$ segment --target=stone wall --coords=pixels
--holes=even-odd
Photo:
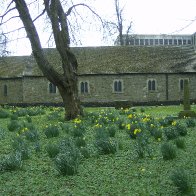
[[[26,103],[53,103],[62,102],[62,100],[59,94],[58,90],[57,89],[57,93],[50,93],[49,90],[49,81],[44,77],[38,77],[27,76],[23,77],[23,102]]]
[[[0,81],[0,104],[13,103],[22,103],[23,101],[23,91],[22,78],[1,78]],[[7,91],[7,92],[5,95],[4,89],[6,85]]]
[[[141,102],[154,102],[181,101],[183,98],[183,92],[180,88],[180,84],[179,83],[180,79],[189,79],[190,89],[190,100],[196,100],[196,73],[183,73],[179,74],[169,73],[159,73],[155,74],[149,73],[131,73],[129,74],[108,74],[80,75],[78,78],[78,90],[81,101],[85,103],[94,102],[100,102],[100,103],[116,101],[127,101],[136,103]],[[61,103],[62,99],[57,89],[57,93],[49,93],[49,81],[44,77],[24,76],[20,78],[0,78],[0,104],[11,103]],[[114,92],[114,81],[122,81],[122,92]],[[89,86],[88,87],[88,93],[81,93],[80,84],[82,82],[87,82]],[[155,90],[149,91],[148,88],[148,80],[154,80],[156,84],[155,86]],[[7,96],[4,96],[4,85],[7,85]]]

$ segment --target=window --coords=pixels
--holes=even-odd
[[[182,45],[182,40],[180,39],[178,39],[178,45]]]
[[[89,86],[88,82],[81,82],[80,85],[80,92],[83,93],[89,93]]]
[[[164,45],[168,45],[168,39],[164,39]]]
[[[147,39],[145,39],[145,45],[149,45],[149,40]]]
[[[135,45],[139,45],[139,39],[135,39]]]
[[[174,39],[174,45],[178,45],[177,39]]]
[[[184,81],[189,79],[180,79],[179,82],[179,87],[180,91],[183,91],[184,89]]]
[[[57,89],[56,91],[56,86],[54,84],[50,83],[49,84],[49,93],[56,93]]]
[[[159,39],[159,44],[162,45],[163,45],[163,39]]]
[[[4,85],[4,90],[3,88],[4,92],[4,96],[7,96],[8,92],[7,89],[7,85]]]
[[[130,45],[134,45],[134,39],[131,39],[130,41]]]
[[[114,92],[122,92],[122,80],[115,80],[114,83]]]
[[[155,45],[158,45],[159,44],[159,40],[157,39],[155,39]]]
[[[188,40],[188,44],[191,44],[191,40]]]
[[[144,39],[140,39],[140,45],[144,45]]]
[[[155,91],[156,89],[156,81],[153,79],[149,80],[148,81],[148,90],[151,91]]]
[[[172,39],[169,39],[169,45],[172,45]]]
[[[186,45],[187,44],[187,40],[184,39],[183,41],[183,45]]]

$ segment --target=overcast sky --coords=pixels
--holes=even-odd
[[[120,0],[121,5],[124,6],[125,4],[124,13],[124,18],[128,24],[131,20],[133,22],[132,33],[141,34],[191,34],[196,32],[196,0]],[[103,41],[101,32],[92,26],[92,28],[89,28],[87,32],[83,31],[81,40],[83,46],[91,46],[110,45],[112,44],[111,40],[110,42]],[[112,19],[114,16],[114,9],[113,0],[93,0],[93,6],[101,16]],[[14,55],[27,55],[31,53],[30,45],[27,40],[21,40],[16,43],[12,43],[11,49]],[[46,41],[43,32],[41,38],[43,41],[42,43],[45,48],[46,46]]]

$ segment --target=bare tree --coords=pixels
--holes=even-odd
[[[42,11],[35,19],[32,19],[29,9],[27,2],[29,0],[12,0],[8,6],[5,13],[2,17],[3,17],[14,9],[16,9],[23,24],[26,31],[27,36],[30,41],[34,57],[40,69],[48,80],[58,87],[61,96],[65,107],[65,118],[68,120],[76,118],[79,115],[83,114],[78,95],[77,84],[77,66],[78,68],[77,60],[75,56],[72,52],[70,48],[70,39],[69,24],[68,18],[74,9],[79,6],[84,6],[93,11],[90,7],[82,3],[73,5],[67,9],[66,13],[63,8],[61,0],[43,0],[44,9]],[[38,33],[34,23],[34,21],[40,17],[46,13],[50,21],[53,35],[57,50],[60,56],[61,60],[61,65],[63,72],[61,73],[55,69],[48,60],[42,48]],[[10,5],[15,3],[15,7],[10,8]],[[37,1],[35,0],[34,3]]]
[[[123,13],[125,6],[121,7],[120,4],[120,0],[114,0],[115,12],[116,21],[110,21],[106,23],[108,24],[107,26],[109,30],[110,33],[113,32],[112,34],[118,34],[118,44],[122,45],[126,45],[128,40],[128,36],[131,30],[132,26],[132,22],[128,23],[130,24],[126,26],[125,23],[125,19],[123,17]],[[125,31],[123,30],[126,29]],[[126,35],[125,37],[123,36]]]
[[[6,34],[5,36],[3,32],[1,32],[0,35],[0,57],[3,57],[8,54],[7,47],[7,39]]]

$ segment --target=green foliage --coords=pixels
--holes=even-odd
[[[86,125],[82,123],[78,124],[75,124],[74,128],[73,128],[71,133],[74,138],[77,137],[84,137],[84,136],[86,129]]]
[[[140,108],[140,112],[143,113],[145,112],[145,108],[141,107],[143,108]]]
[[[22,139],[24,138],[19,137],[15,137],[12,142],[12,145],[14,152],[20,152],[21,154],[22,161],[23,160],[25,160],[30,158],[30,152],[28,144]]]
[[[82,147],[79,149],[82,156],[87,159],[88,158],[90,158],[91,154],[90,156],[90,152],[88,148],[86,147]]]
[[[191,127],[195,127],[196,125],[196,120],[192,118],[187,118],[185,121],[185,122],[188,128],[189,127],[190,128]]]
[[[4,139],[5,137],[5,129],[1,127],[0,128],[0,140]]]
[[[113,154],[117,151],[117,147],[118,145],[117,141],[111,138],[110,138],[108,133],[105,129],[101,128],[97,128],[96,130],[95,145],[100,155],[101,154]]]
[[[22,166],[22,158],[21,153],[17,151],[17,152],[6,155],[5,156],[1,158],[0,163],[0,171],[12,171],[20,169]]]
[[[12,114],[10,117],[11,120],[18,120],[18,115],[16,114]]]
[[[68,133],[66,134],[72,133],[73,129],[73,125],[69,123],[61,123],[60,125],[63,131],[63,132]]]
[[[114,123],[114,125],[111,125],[107,127],[107,130],[110,137],[115,137],[116,131],[117,131],[117,127]]]
[[[44,130],[44,132],[47,138],[58,137],[60,132],[59,127],[56,125],[47,125]]]
[[[53,111],[49,113],[47,117],[49,121],[53,120],[54,122],[54,120],[59,121],[63,120],[62,119],[61,113],[58,111]]]
[[[64,139],[66,140],[61,141],[60,146],[60,151],[55,158],[55,165],[58,172],[63,175],[73,175],[77,173],[81,156],[80,153],[80,152],[76,146],[75,146],[73,141],[69,139]]]
[[[24,134],[27,140],[33,142],[35,142],[39,140],[39,134],[37,130],[38,129],[33,129],[26,131]]]
[[[164,128],[164,133],[166,137],[168,140],[172,140],[178,137],[179,133],[177,131],[175,126],[169,126]]]
[[[55,158],[56,157],[60,150],[59,151],[59,146],[58,145],[53,143],[49,143],[48,145],[47,143],[46,150],[50,158]]]
[[[182,136],[188,135],[187,134],[187,128],[186,124],[180,122],[176,124],[176,129],[178,134]]]
[[[76,137],[75,140],[75,145],[78,147],[85,147],[86,145],[86,138],[84,137]]]
[[[136,153],[139,159],[140,158],[144,158],[146,153],[147,153],[149,157],[152,157],[152,150],[150,146],[150,140],[149,142],[150,136],[147,132],[142,131],[144,132],[138,133],[140,134],[136,137],[135,144],[135,148],[134,148]]]
[[[10,114],[9,113],[9,112],[4,109],[0,109],[0,119],[8,118]]]
[[[175,139],[175,143],[178,148],[183,149],[186,147],[185,144],[185,140],[183,138],[179,137]]]
[[[176,156],[176,150],[175,146],[168,142],[161,145],[161,152],[164,160],[170,160],[175,158]]]
[[[178,168],[174,170],[171,175],[170,178],[174,185],[181,194],[185,194],[194,195],[193,190],[190,179],[187,173],[184,169],[180,168]]]
[[[20,122],[21,121],[15,120],[10,120],[9,124],[7,126],[8,130],[11,131],[11,132],[20,130],[22,126]]]

